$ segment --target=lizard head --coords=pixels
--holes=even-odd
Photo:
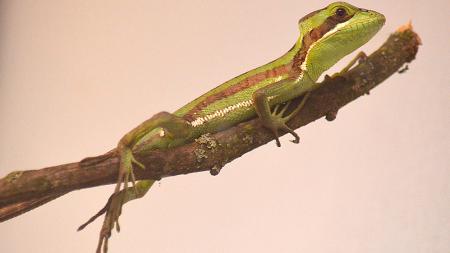
[[[324,71],[333,65],[340,59],[346,55],[354,51],[372,38],[381,28],[385,22],[385,16],[377,12],[356,7],[344,2],[335,2],[324,8],[311,13],[299,20],[300,38],[305,53],[305,59],[302,66],[302,70],[307,70],[310,65],[318,65],[318,67],[310,71],[320,73]]]

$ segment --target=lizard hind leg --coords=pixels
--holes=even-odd
[[[128,188],[121,191],[110,196],[105,206],[96,214],[78,228],[78,232],[83,229],[97,218],[104,214],[105,214],[105,218],[103,222],[102,228],[100,232],[99,239],[96,252],[98,253],[102,252],[106,253],[108,249],[108,241],[111,235],[111,231],[115,227],[118,232],[120,231],[119,218],[121,214],[122,210],[122,206],[127,202],[132,200],[142,198],[146,194],[156,180],[142,180],[132,187],[137,189]]]
[[[122,212],[123,204],[129,201],[143,197],[154,183],[154,180],[142,180],[137,183],[133,172],[133,164],[145,169],[144,165],[135,159],[132,152],[134,148],[138,147],[146,150],[159,149],[164,149],[176,143],[182,143],[189,137],[190,129],[186,121],[167,112],[161,112],[141,124],[125,135],[120,141],[118,145],[117,150],[120,160],[119,167],[119,174],[115,190],[104,207],[95,215],[79,228],[78,230],[82,229],[99,217],[105,213],[105,216],[98,242],[97,253],[102,251],[106,253],[108,248],[108,241],[114,226],[119,233],[120,227],[118,220]],[[127,187],[130,180],[133,187]]]
[[[120,159],[119,170],[116,187],[114,192],[116,193],[120,191],[123,184],[123,189],[127,189],[130,179],[133,186],[135,185],[135,177],[133,171],[133,165],[136,165],[141,168],[146,168],[143,164],[136,160],[132,152],[133,148],[137,145],[144,145],[145,149],[163,149],[168,147],[172,143],[181,143],[188,137],[190,130],[189,124],[183,119],[167,112],[160,112],[138,126],[125,135],[120,141],[117,147]]]

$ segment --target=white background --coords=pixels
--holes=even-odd
[[[371,93],[346,106],[330,124],[323,119],[298,130],[302,139],[300,145],[294,145],[284,137],[282,149],[270,143],[227,165],[217,178],[204,173],[167,178],[151,190],[146,198],[126,205],[121,221],[122,233],[114,233],[110,241],[110,252],[215,252],[400,253],[450,253],[450,128],[449,19],[450,8],[447,1],[351,1],[357,6],[376,10],[387,15],[387,24],[363,50],[369,52],[376,48],[399,26],[411,20],[423,41],[416,59],[405,74],[396,74]],[[328,1],[86,1],[6,1],[0,3],[0,176],[19,169],[35,169],[79,160],[84,157],[103,153],[116,145],[122,135],[155,113],[163,110],[172,111],[217,85],[241,73],[270,61],[287,51],[297,39],[297,20],[311,11],[324,7]],[[33,211],[0,225],[0,252],[94,252],[101,223],[97,221],[82,232],[76,232],[77,227],[103,206],[114,186],[106,186],[74,192]]]

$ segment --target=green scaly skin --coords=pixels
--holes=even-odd
[[[114,227],[119,230],[118,220],[124,203],[144,196],[154,182],[153,180],[141,180],[136,185],[133,170],[133,164],[143,168],[145,167],[133,158],[132,150],[137,147],[148,150],[157,149],[165,149],[182,145],[191,142],[203,134],[217,132],[258,116],[264,126],[272,130],[276,138],[276,142],[279,147],[278,130],[286,131],[295,136],[293,142],[298,143],[300,137],[285,123],[303,107],[311,91],[318,86],[317,80],[321,74],[346,55],[354,51],[372,38],[379,30],[385,22],[385,17],[377,12],[358,8],[343,2],[337,2],[309,14],[299,21],[300,36],[294,46],[281,57],[269,63],[238,76],[222,84],[194,100],[173,113],[162,112],[147,120],[124,136],[118,144],[117,151],[121,157],[119,175],[115,191],[105,207],[80,229],[102,214],[106,213],[96,252],[106,252],[109,238]],[[298,107],[287,115],[284,115],[290,99],[303,96],[302,101]],[[342,71],[347,71],[355,61]],[[128,189],[129,180],[134,185]],[[359,54],[359,59],[365,54]]]

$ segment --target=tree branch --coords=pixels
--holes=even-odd
[[[288,123],[294,129],[298,128],[325,116],[329,120],[333,120],[336,116],[337,111],[348,103],[365,94],[396,72],[405,64],[413,60],[420,44],[420,39],[417,34],[413,32],[410,25],[406,25],[392,34],[384,44],[364,61],[342,76],[334,78],[326,78],[321,87],[313,92],[301,112]],[[118,158],[114,150],[108,154],[91,159],[84,162],[72,163],[35,170],[30,170],[13,172],[0,180],[0,221],[7,220],[48,202],[71,191],[96,186],[115,183],[118,171]],[[145,150],[143,145],[134,148],[133,152],[139,160],[145,164],[146,170],[136,170],[137,179],[159,179],[170,176],[210,170],[211,174],[218,174],[222,166],[252,150],[274,139],[273,134],[259,124],[258,120],[254,119],[218,133],[204,135],[192,143],[164,151],[158,150],[151,151]]]

